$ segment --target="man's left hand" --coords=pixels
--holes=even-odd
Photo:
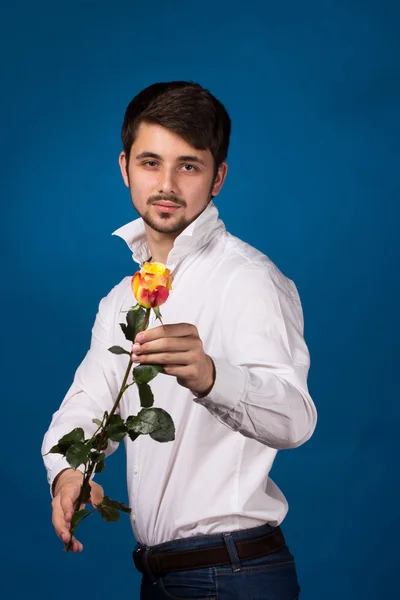
[[[132,350],[132,360],[141,364],[157,364],[162,365],[165,374],[175,376],[180,385],[200,394],[211,388],[214,382],[214,370],[212,358],[204,353],[203,346],[196,327],[188,322],[155,327],[137,334]]]

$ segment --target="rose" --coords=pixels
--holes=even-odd
[[[143,307],[149,309],[158,307],[165,303],[169,296],[169,292],[172,288],[172,281],[173,277],[170,272],[163,263],[151,263],[145,262],[140,271],[136,272],[132,279],[132,291],[138,303]]]

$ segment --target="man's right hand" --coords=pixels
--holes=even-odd
[[[52,517],[52,522],[57,535],[64,543],[68,543],[71,537],[70,532],[70,525],[74,510],[74,504],[79,495],[83,477],[82,472],[67,468],[58,475],[53,484]],[[104,495],[103,488],[95,482],[91,481],[91,493],[89,501],[94,505],[100,503]],[[73,536],[70,548],[71,552],[81,552],[83,548],[82,544]]]

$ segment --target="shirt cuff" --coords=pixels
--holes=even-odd
[[[245,371],[242,367],[234,366],[223,360],[212,358],[215,366],[216,374],[214,385],[208,395],[204,397],[195,397],[193,401],[206,407],[211,413],[220,415],[231,411],[240,403],[245,393],[247,376]]]
[[[60,456],[60,457],[55,463],[49,472],[48,476],[48,480],[50,487],[50,494],[53,499],[53,484],[58,474],[62,471],[66,469],[72,469],[71,465],[69,464],[67,460],[64,456]],[[84,467],[82,464],[77,470],[84,473]]]

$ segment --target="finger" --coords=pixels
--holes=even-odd
[[[92,487],[91,497],[91,501],[92,505],[98,505],[103,500],[104,494],[103,490],[100,486],[100,489],[97,488],[93,489]]]
[[[187,352],[181,352],[177,353],[162,353],[142,355],[136,355],[132,354],[132,358],[134,362],[138,362],[141,364],[157,364],[162,365],[177,364],[183,366],[189,365],[193,363],[193,357],[191,353]]]
[[[74,510],[74,503],[71,495],[67,493],[62,493],[60,499],[60,503],[62,511],[63,510],[66,521],[71,521]]]
[[[162,326],[160,326],[141,332],[136,336],[135,341],[141,343],[155,340],[156,339],[167,337],[183,337],[193,335],[198,337],[197,329],[194,325],[186,323],[179,323],[177,324],[169,324]]]
[[[52,514],[52,522],[55,529],[57,535],[60,537],[64,535],[68,536],[69,540],[69,532],[70,524],[66,521],[64,512],[61,506],[60,501],[58,497],[53,499],[52,505],[53,509]]]
[[[71,541],[70,550],[73,552],[80,552],[83,550],[83,546],[74,536]]]
[[[70,533],[69,533],[65,535],[61,535],[60,537],[64,544],[69,544],[69,550],[73,552],[78,552],[82,551],[83,547],[83,546],[75,537],[71,537]]]
[[[78,547],[78,543],[76,539],[74,538],[72,538],[72,540],[70,535],[66,536],[61,536],[62,541],[66,544],[68,545],[68,551],[76,552]],[[70,540],[71,538],[71,542]]]
[[[166,375],[173,376],[179,378],[184,378],[187,372],[187,367],[186,365],[176,364],[169,364],[164,367],[164,372]]]
[[[165,374],[174,376],[179,380],[180,379],[184,381],[193,383],[197,383],[198,375],[195,367],[191,364],[187,365],[175,364],[169,364],[164,367]]]
[[[192,336],[187,336],[183,337],[172,337],[160,338],[149,342],[145,342],[141,344],[134,343],[131,350],[137,355],[164,352],[186,352],[201,347],[201,342],[199,339]]]

